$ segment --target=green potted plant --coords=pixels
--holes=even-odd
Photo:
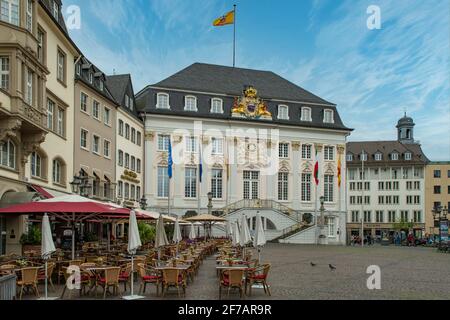
[[[31,251],[40,251],[41,239],[42,237],[40,228],[36,226],[30,226],[28,232],[23,234],[22,235],[20,239],[20,243],[22,246],[22,254],[24,254],[24,252]]]

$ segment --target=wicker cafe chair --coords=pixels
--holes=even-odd
[[[127,283],[130,282],[131,278],[132,263],[131,262],[121,266],[121,268],[119,276],[119,283],[123,283],[124,287],[124,292],[126,292],[127,288]]]
[[[163,281],[162,279],[163,285],[162,296],[164,297],[165,293],[167,292],[169,287],[173,287],[177,288],[179,298],[180,296],[180,286],[183,290],[183,293],[185,297],[186,291],[186,279],[184,274],[180,269],[172,268],[166,268],[164,269],[163,270]]]
[[[46,276],[45,267],[41,269],[39,269],[38,276],[38,282],[40,281],[44,281],[47,279],[51,286],[53,291],[55,292],[54,284],[53,283],[52,278],[53,272],[55,268],[56,264],[53,262],[48,262],[47,267],[47,278]]]
[[[92,278],[93,274],[91,272],[84,270],[80,267],[80,285],[79,294],[81,298],[82,293],[86,294],[86,287],[88,287],[91,283]],[[76,272],[74,271],[71,273],[68,272],[68,267],[63,267],[62,266],[61,271],[64,276],[65,284],[63,291],[59,299],[63,299],[64,297],[65,292],[68,286],[68,282],[70,277]],[[71,279],[72,281],[72,285],[75,285],[75,281],[76,281],[75,277]],[[71,293],[72,291],[70,290],[70,296],[71,298]]]
[[[262,284],[263,286],[264,292],[270,296],[272,296],[271,295],[268,283],[267,285],[267,280],[268,276],[271,266],[270,264],[264,264],[262,265],[250,270],[247,275],[246,282],[246,287],[245,289],[247,293],[247,288],[248,284],[250,287],[249,291],[249,295],[251,295],[252,291],[252,285],[255,284]]]
[[[0,275],[5,274],[11,274],[13,273],[15,268],[16,268],[16,265],[12,264],[5,264],[0,266]]]
[[[222,288],[226,288],[228,289],[227,296],[229,297],[230,290],[233,288],[237,288],[238,289],[240,294],[240,298],[244,297],[243,296],[245,283],[244,285],[244,270],[242,269],[225,269],[220,273],[219,286],[219,299],[221,299],[222,289]]]
[[[140,263],[139,265],[138,263],[139,278],[140,276],[141,282],[139,292],[145,294],[146,286],[148,284],[155,284],[156,286],[156,291],[157,297],[159,294],[159,288],[161,281],[162,283],[162,278],[160,274],[156,269],[152,268],[146,268],[144,264]]]
[[[32,268],[25,268],[21,269],[21,279],[17,281],[17,286],[21,287],[20,288],[20,295],[19,299],[21,300],[22,299],[23,289],[25,288],[32,287],[34,290],[37,297],[39,297],[39,293],[37,285],[38,281],[38,272],[39,268],[35,267],[30,267]]]
[[[96,281],[95,292],[96,295],[97,293],[97,289],[96,291],[97,286],[99,286],[103,287],[103,299],[106,299],[106,292],[112,285],[114,292],[112,293],[117,294],[119,287],[119,279],[121,267],[113,267],[105,269],[104,279],[103,277],[99,277]]]

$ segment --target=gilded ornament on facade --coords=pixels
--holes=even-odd
[[[250,86],[245,89],[242,97],[235,99],[234,104],[232,110],[232,117],[241,117],[257,119],[265,119],[272,120],[272,114],[268,111],[267,104],[261,99],[257,95],[257,91],[254,87]]]

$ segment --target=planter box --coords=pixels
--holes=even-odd
[[[22,245],[22,255],[25,255],[25,252],[29,251],[33,251],[37,252],[38,255],[40,255],[41,249],[41,245]]]

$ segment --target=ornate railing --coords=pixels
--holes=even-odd
[[[225,213],[221,216],[225,216],[235,211],[242,209],[271,209],[276,210],[293,218],[297,220],[297,221],[301,221],[301,212],[288,207],[278,202],[273,200],[251,199],[245,199],[238,201],[227,206],[219,210]]]

